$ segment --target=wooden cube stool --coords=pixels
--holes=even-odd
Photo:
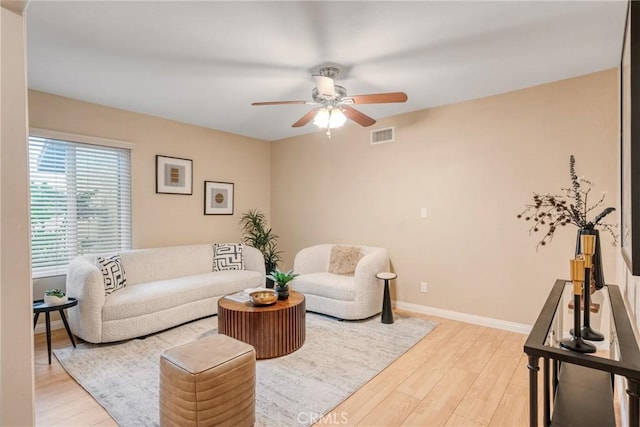
[[[255,366],[256,354],[252,346],[224,335],[213,335],[166,350],[160,357],[160,379],[159,394],[160,426],[252,426],[255,421],[255,395],[256,373]]]

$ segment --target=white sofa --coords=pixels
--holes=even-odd
[[[120,253],[127,286],[106,296],[104,280],[95,255],[75,257],[68,267],[66,289],[69,296],[79,298],[78,306],[68,310],[69,324],[73,333],[84,340],[93,343],[118,341],[146,335],[196,319],[217,313],[217,301],[221,296],[253,287],[264,286],[265,280],[264,260],[261,251],[246,245],[243,251],[245,270],[212,272],[213,250],[212,245],[195,245],[124,251]]]
[[[389,258],[385,248],[354,245],[361,249],[363,256],[356,265],[354,276],[334,274],[329,272],[331,251],[334,244],[320,244],[303,249],[296,254],[294,261],[294,271],[300,275],[293,280],[293,289],[305,295],[307,310],[347,320],[364,319],[380,313],[382,309],[383,289],[383,282],[375,277],[378,272],[389,271]]]

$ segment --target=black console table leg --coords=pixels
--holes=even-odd
[[[639,408],[640,410],[640,382],[633,379],[627,378],[627,393],[629,396],[629,426],[636,426],[640,425]]]
[[[529,403],[530,427],[538,427],[538,412],[537,403],[538,391],[537,374],[539,370],[539,357],[535,356],[529,356],[528,359],[529,361],[527,367],[529,370],[529,397],[530,399]]]
[[[559,361],[555,359],[553,359],[552,384],[552,393],[553,399],[555,399],[558,383],[558,381]]]
[[[543,413],[544,419],[543,424],[545,427],[551,425],[550,406],[550,377],[549,379],[550,371],[550,363],[549,359],[545,357],[543,360]]]

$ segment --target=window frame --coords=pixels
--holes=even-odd
[[[128,247],[122,249],[131,249],[133,237],[132,227],[133,223],[133,197],[132,193],[133,185],[133,151],[135,144],[125,141],[104,138],[49,130],[38,128],[30,128],[27,144],[27,151],[30,152],[30,140],[32,137],[84,145],[108,148],[124,149],[129,151],[129,177],[128,190],[129,204],[127,208],[129,212],[128,225]],[[71,258],[64,264],[56,264],[52,266],[46,266],[34,267],[32,262],[31,271],[33,279],[39,279],[50,277],[62,276],[66,274],[66,264],[75,256],[71,254]],[[77,255],[81,254],[80,245],[78,240],[67,247],[72,249],[75,244],[75,250],[68,251],[69,255],[73,252]],[[33,242],[30,242],[30,253],[31,259],[33,262]],[[31,182],[31,162],[29,153],[29,182]],[[31,221],[32,200],[30,195],[29,200],[30,214],[29,216]],[[33,229],[30,223],[30,240],[32,237]],[[72,234],[67,232],[66,237]],[[74,221],[76,227],[78,222]],[[117,224],[120,226],[121,222]]]

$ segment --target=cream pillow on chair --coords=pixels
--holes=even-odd
[[[353,276],[355,272],[355,269],[359,261],[363,256],[361,248],[353,246],[336,246],[338,245],[332,247],[330,255],[330,259],[329,272],[334,274],[347,275]]]

